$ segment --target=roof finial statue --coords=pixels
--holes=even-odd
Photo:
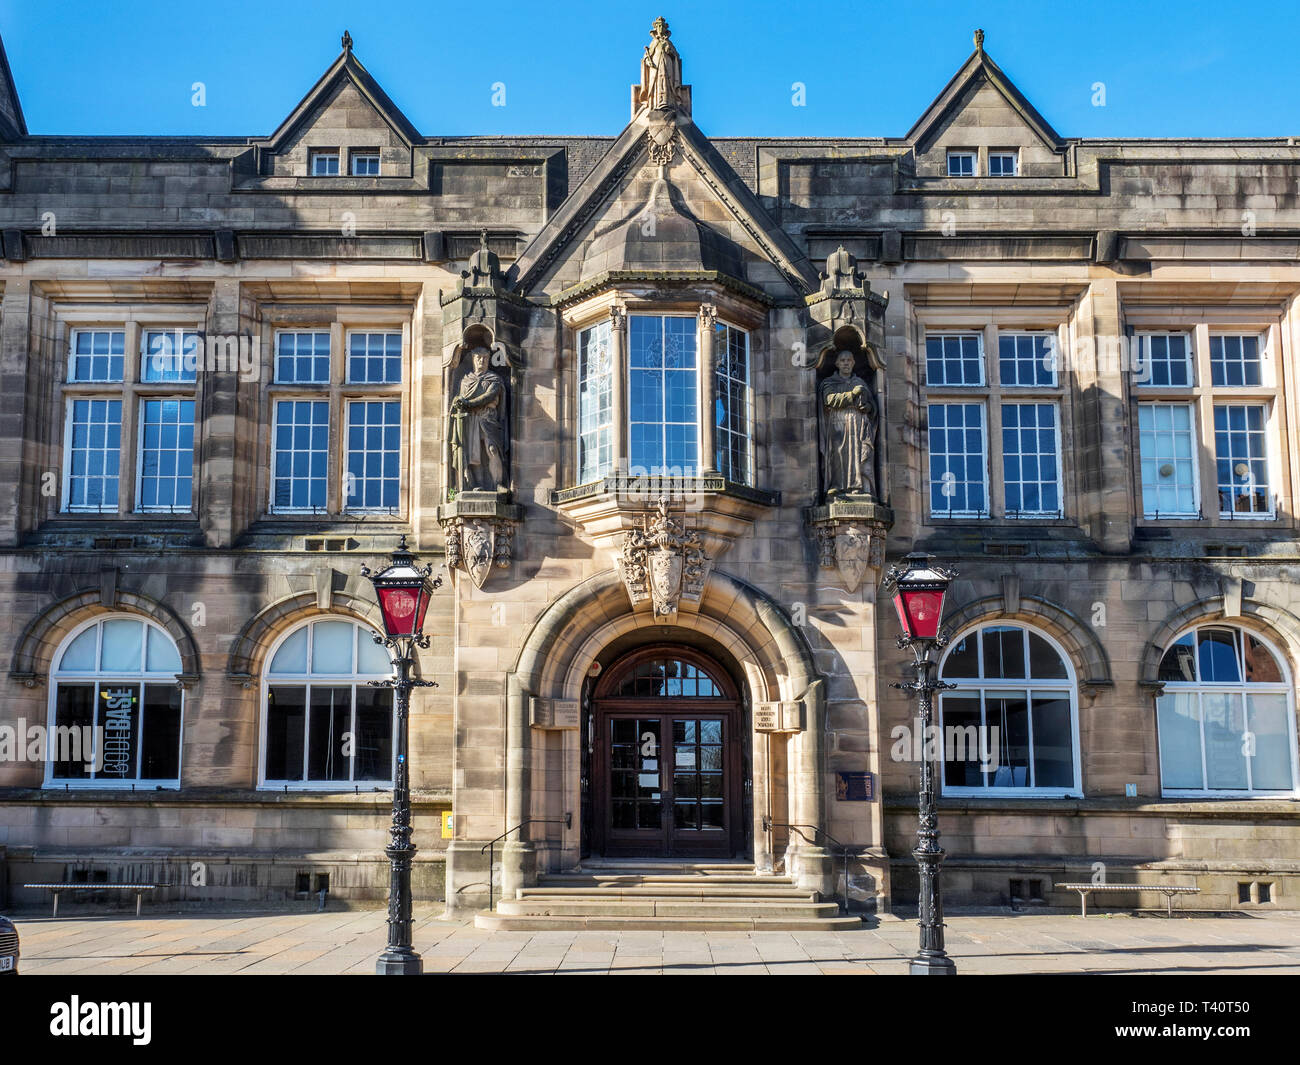
[[[349,32],[345,30],[342,36],[341,41],[342,49],[345,54],[350,54],[353,46],[353,41]]]
[[[678,107],[680,102],[682,82],[681,57],[670,40],[671,34],[665,19],[661,16],[655,20],[651,29],[652,43],[646,46],[642,62],[641,79],[641,103],[653,110]]]
[[[974,44],[977,52],[982,53],[983,51],[983,44],[985,35],[983,29],[977,28],[974,33]]]

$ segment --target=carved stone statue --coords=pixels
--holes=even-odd
[[[670,40],[671,34],[666,21],[662,16],[655,20],[651,31],[652,43],[646,46],[642,62],[641,80],[642,98],[646,106],[655,110],[679,106],[682,81],[681,57]]]
[[[507,472],[508,434],[505,415],[507,394],[505,381],[489,367],[491,353],[488,348],[480,346],[471,351],[472,368],[462,377],[458,391],[450,406],[450,422],[451,457],[458,491],[508,491]]]
[[[819,441],[823,462],[826,496],[828,500],[838,495],[864,495],[876,498],[875,455],[879,411],[872,387],[854,373],[855,357],[850,350],[840,350],[835,357],[836,372],[827,377],[819,387],[821,414]]]

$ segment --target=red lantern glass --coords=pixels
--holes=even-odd
[[[363,568],[363,574],[369,577],[375,589],[386,634],[389,638],[410,638],[422,636],[426,613],[434,586],[427,577],[427,569],[416,568],[413,556],[406,546],[406,539],[404,535],[397,550],[393,552],[390,565],[376,575]]]
[[[910,639],[933,639],[937,637],[942,614],[944,595],[943,591],[919,590],[899,590],[893,598],[904,634]]]

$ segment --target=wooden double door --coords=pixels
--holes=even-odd
[[[633,857],[729,858],[737,854],[744,837],[741,804],[743,767],[740,706],[729,678],[714,664],[700,656],[675,649],[657,648],[635,654],[617,664],[607,682],[598,685],[594,708],[592,759],[594,849],[603,855]]]

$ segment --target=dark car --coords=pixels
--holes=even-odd
[[[18,933],[14,924],[6,918],[0,916],[0,975],[17,974],[20,953]]]

